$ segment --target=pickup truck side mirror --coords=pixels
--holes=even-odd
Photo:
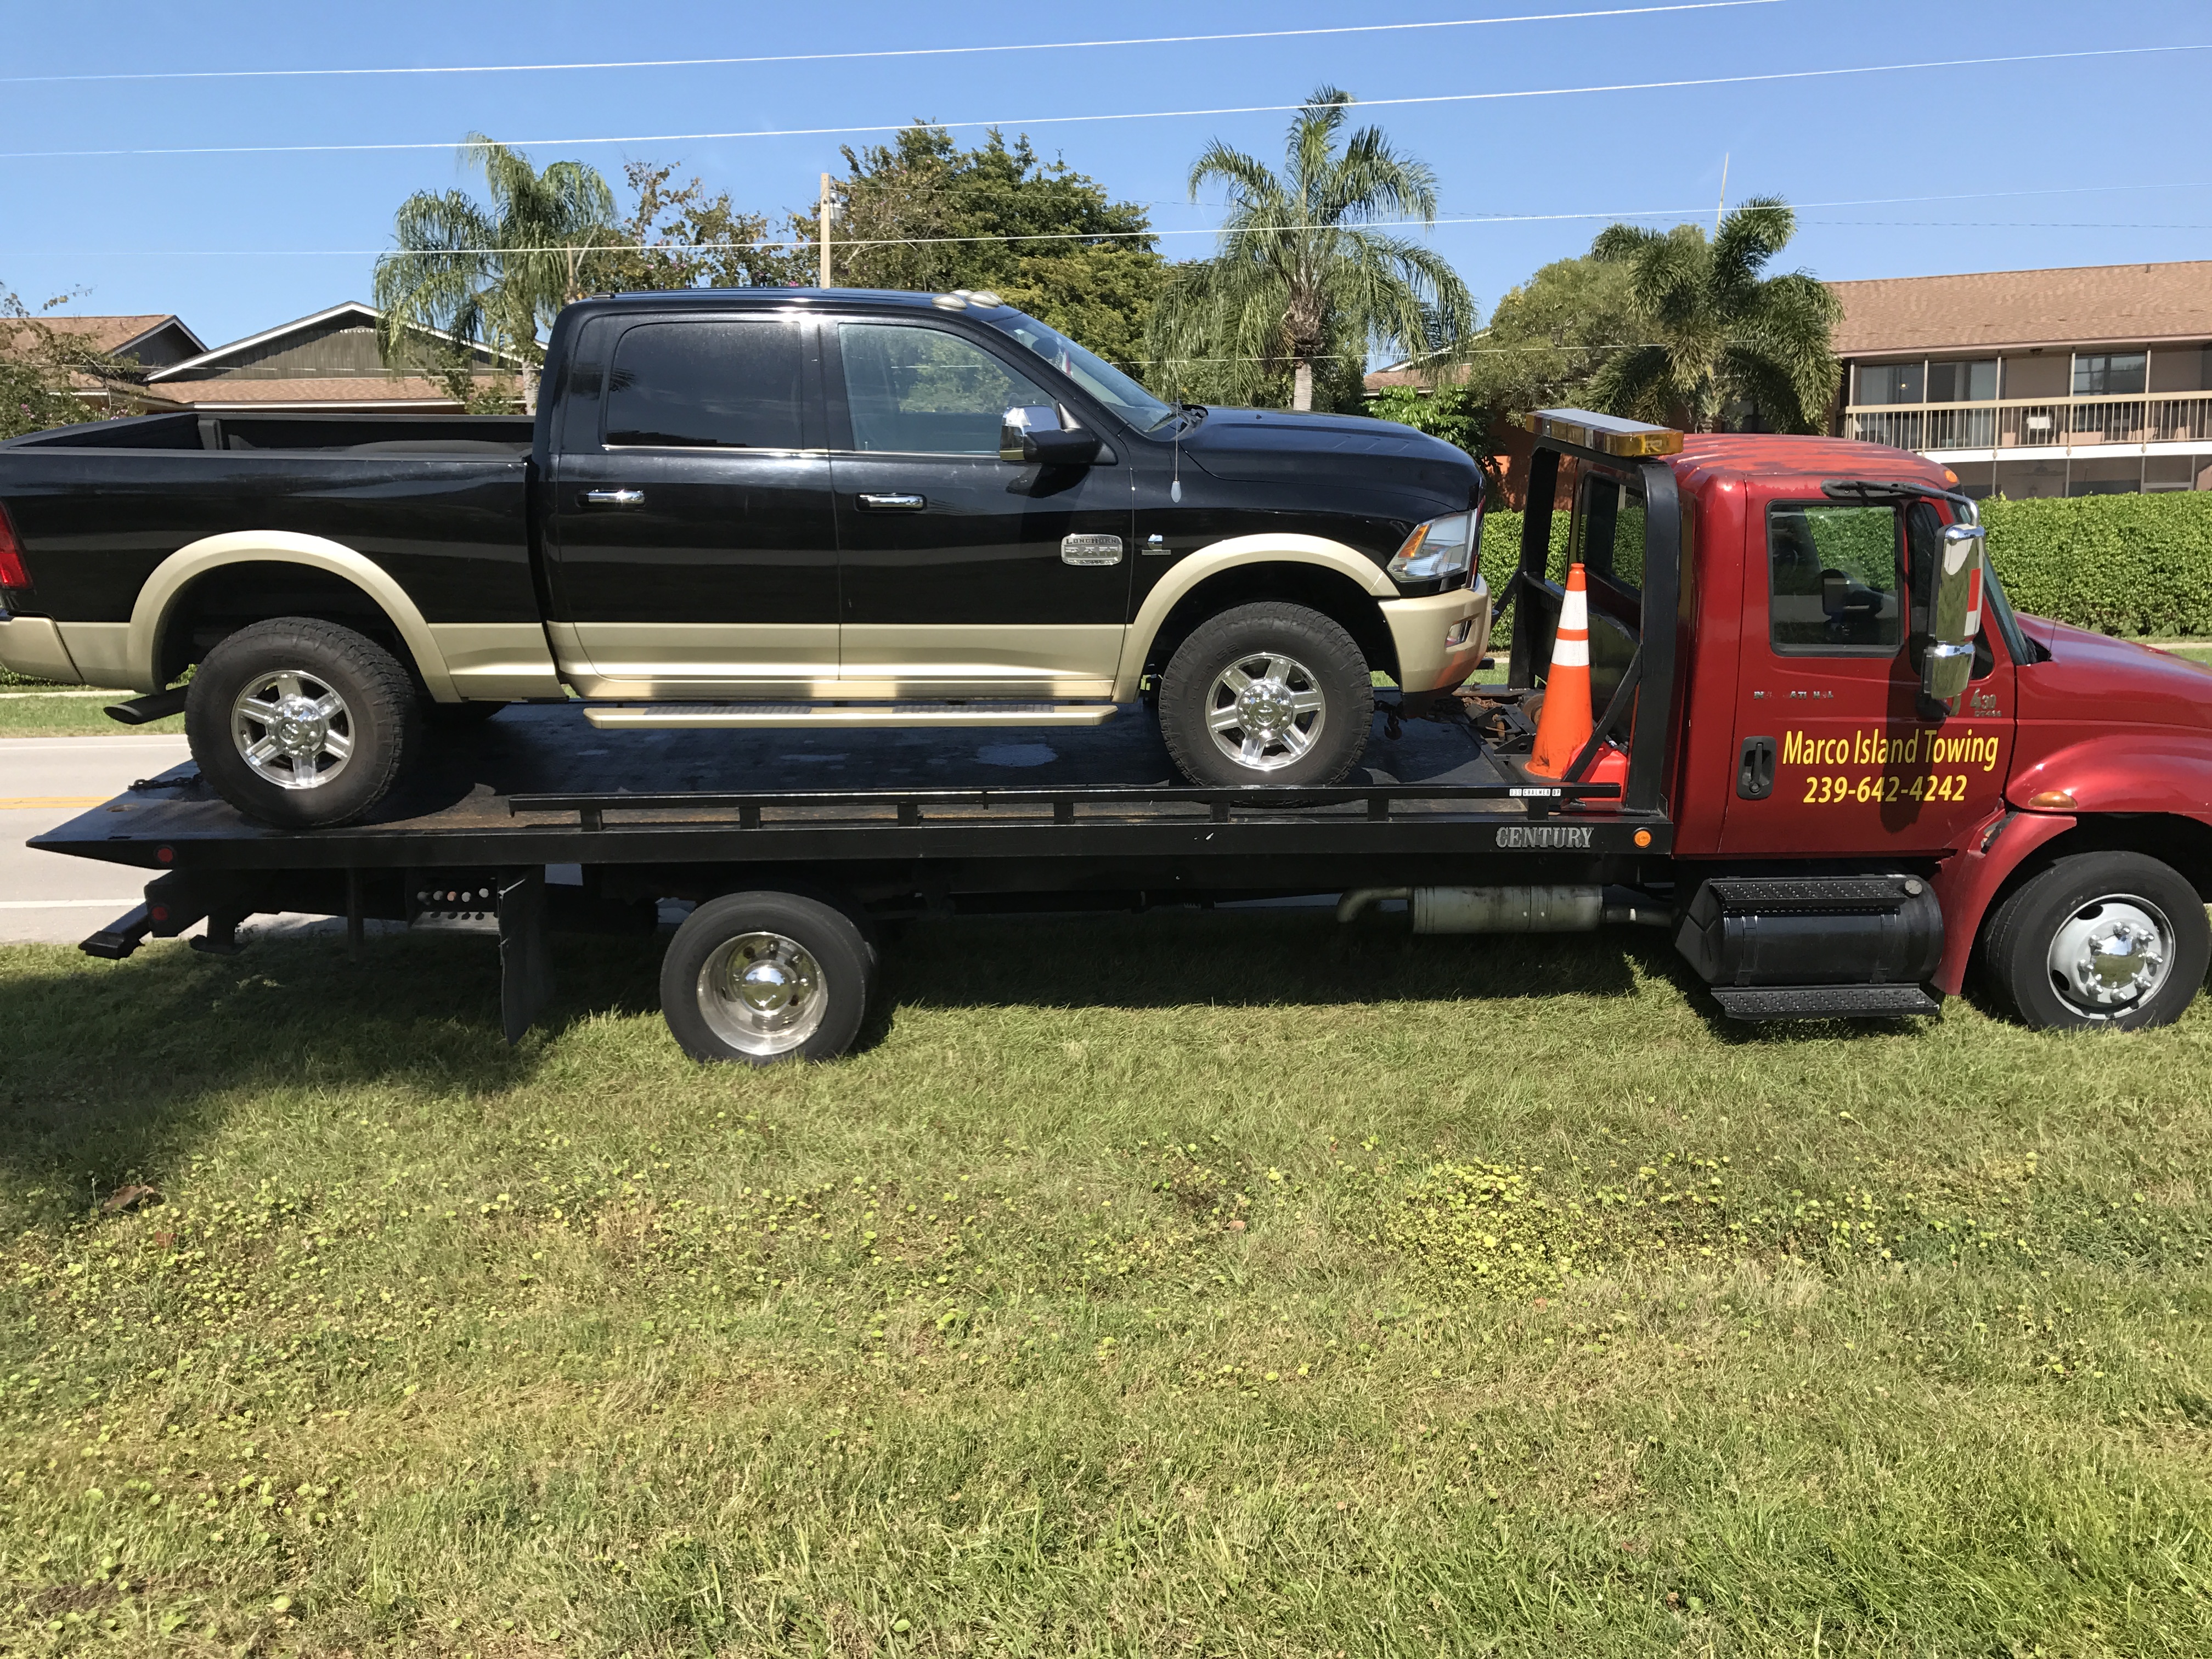
[[[1000,453],[1003,461],[1061,465],[1091,465],[1099,459],[1103,443],[1097,434],[1068,425],[1064,411],[1053,404],[1010,407],[1002,416]]]
[[[1976,638],[1979,631],[1985,530],[1978,525],[1953,524],[1943,528],[1929,577],[1930,591],[1928,596],[1929,641],[1922,661],[1922,714],[1941,720],[1964,692],[1971,678]]]

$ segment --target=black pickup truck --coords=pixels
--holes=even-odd
[[[182,709],[202,773],[238,809],[280,828],[348,823],[375,807],[429,733],[521,700],[581,697],[594,726],[1094,726],[1142,697],[1193,783],[1328,786],[1347,774],[1368,738],[1377,670],[1413,704],[1462,684],[1486,648],[1492,603],[1479,571],[1481,475],[1464,453],[1405,427],[1359,417],[1176,406],[993,295],[766,289],[612,295],[569,307],[554,326],[535,417],[154,416],[64,428],[0,443],[0,664],[51,679],[135,688],[125,719]]]

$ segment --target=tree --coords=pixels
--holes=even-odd
[[[1216,257],[1176,266],[1153,312],[1150,355],[1155,359],[1213,368],[1212,381],[1249,398],[1263,396],[1287,374],[1291,408],[1313,408],[1316,370],[1332,363],[1355,380],[1371,346],[1433,362],[1449,359],[1473,331],[1476,303],[1450,265],[1432,251],[1366,227],[1376,220],[1413,218],[1432,225],[1436,212],[1435,175],[1426,164],[1395,153],[1378,127],[1362,128],[1339,144],[1353,98],[1326,85],[1317,90],[1291,124],[1283,174],[1217,139],[1195,161],[1188,179],[1192,198],[1210,181],[1226,186],[1230,207]]]
[[[1146,319],[1163,269],[1146,212],[1139,204],[1111,201],[1103,186],[1060,160],[1042,163],[1024,135],[1009,144],[995,128],[978,148],[960,151],[945,129],[921,121],[897,132],[891,144],[843,150],[848,176],[833,179],[832,279],[840,285],[938,292],[960,288],[988,289],[1124,368],[1141,359]],[[810,264],[818,259],[817,222],[811,213],[793,213],[790,223]]]
[[[1628,294],[1628,268],[1585,257],[1554,261],[1501,298],[1488,324],[1464,349],[1465,362],[1426,377],[1431,384],[1389,386],[1368,402],[1370,414],[1415,427],[1457,445],[1498,471],[1496,436],[1531,410],[1587,403],[1594,378],[1620,349],[1645,339]]]
[[[0,439],[138,410],[131,395],[137,389],[137,361],[101,351],[83,336],[56,325],[48,314],[70,296],[57,296],[33,312],[12,290],[0,289]],[[96,391],[106,393],[106,409],[96,406],[82,394]]]
[[[461,149],[462,163],[483,175],[489,199],[485,204],[459,191],[416,193],[402,204],[394,220],[398,251],[379,257],[374,275],[375,301],[382,313],[380,343],[387,364],[428,364],[452,382],[468,379],[480,346],[523,361],[524,404],[534,407],[535,366],[544,359],[538,334],[567,303],[607,285],[601,271],[620,235],[612,192],[597,169],[579,161],[556,161],[538,173],[523,154],[472,132]]]
[[[610,288],[618,291],[660,290],[705,287],[782,286],[810,277],[805,257],[782,246],[767,246],[769,223],[764,216],[735,210],[726,191],[708,197],[705,183],[695,177],[679,190],[668,186],[674,166],[641,161],[628,163],[625,178],[635,197],[634,210],[619,228],[617,250],[592,257],[594,273]]]
[[[1827,287],[1803,270],[1768,277],[1761,274],[1794,235],[1795,213],[1778,198],[1755,198],[1728,215],[1710,242],[1702,227],[1685,224],[1666,232],[1617,223],[1601,233],[1591,248],[1593,258],[1625,267],[1644,345],[1614,356],[1592,384],[1593,401],[1609,412],[1705,432],[1749,422],[1783,431],[1813,432],[1824,428],[1841,372],[1831,343],[1841,307]]]

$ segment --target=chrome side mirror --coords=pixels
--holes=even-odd
[[[1097,435],[1075,426],[1064,410],[1053,404],[1010,407],[1002,416],[1000,452],[1002,461],[1066,465],[1088,465],[1099,459],[1102,444]]]
[[[1978,525],[1953,524],[1943,528],[1928,596],[1929,639],[1923,659],[1922,679],[1923,712],[1940,719],[1965,691],[1970,681],[1980,618],[1985,530]]]

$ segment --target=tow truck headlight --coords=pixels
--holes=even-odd
[[[1415,526],[1388,564],[1389,574],[1401,582],[1424,582],[1471,574],[1475,565],[1481,523],[1479,508],[1432,520]]]

